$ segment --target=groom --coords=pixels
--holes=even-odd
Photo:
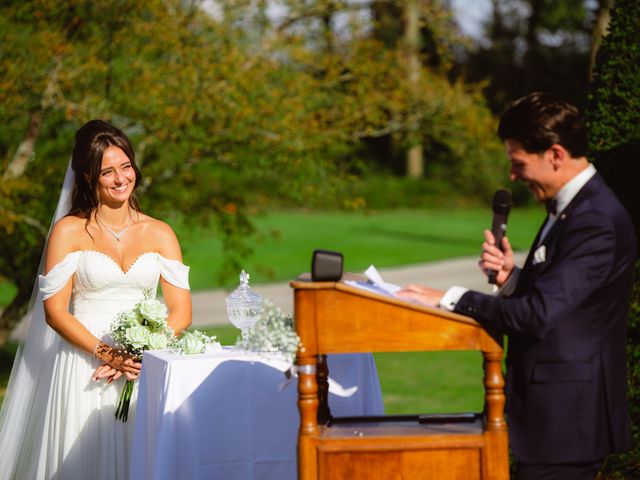
[[[517,479],[593,479],[606,454],[628,450],[631,445],[630,421],[626,391],[626,329],[635,257],[635,239],[631,221],[625,210],[585,156],[587,147],[585,128],[578,110],[572,105],[548,94],[534,93],[515,101],[502,116],[498,132],[506,147],[511,179],[525,182],[537,201],[547,205],[549,213],[531,248],[523,269],[515,266],[511,246],[505,237],[499,250],[490,231],[486,231],[480,266],[484,271],[497,270],[498,295],[488,295],[454,286],[443,292],[411,284],[398,294],[473,317],[486,329],[508,336],[506,388],[510,444],[517,463]]]

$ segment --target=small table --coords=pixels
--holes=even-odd
[[[226,347],[222,351],[188,356],[162,351],[145,351],[139,386],[132,452],[131,479],[297,479],[296,447],[299,424],[297,404],[297,378],[285,387],[285,373],[291,365],[281,357],[260,355]],[[371,354],[329,355],[330,381],[329,395],[333,414],[342,416],[383,415],[383,403],[375,364]]]

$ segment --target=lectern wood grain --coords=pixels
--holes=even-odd
[[[473,320],[467,317],[372,293],[338,282],[314,282],[300,280],[293,282],[296,328],[304,348],[298,353],[300,429],[298,447],[299,479],[306,480],[354,478],[359,479],[412,479],[472,480],[477,479],[508,480],[507,428],[504,418],[504,381],[501,369],[502,347]],[[398,421],[390,418],[325,424],[331,413],[328,403],[326,357],[328,353],[424,351],[427,350],[481,350],[484,358],[485,412],[470,421],[450,423],[425,423]]]

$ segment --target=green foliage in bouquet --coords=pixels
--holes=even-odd
[[[286,357],[287,360],[293,362],[298,349],[302,347],[300,340],[295,330],[293,318],[291,315],[286,315],[269,300],[264,300],[259,318],[248,333],[247,342],[243,341],[242,337],[238,337],[235,346],[257,352],[278,352]]]

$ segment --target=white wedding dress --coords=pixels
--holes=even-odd
[[[90,376],[101,363],[91,355],[79,350],[56,334],[47,356],[51,362],[39,367],[39,374],[50,378],[51,382],[38,380],[39,384],[45,384],[49,392],[39,392],[34,403],[29,409],[27,425],[16,426],[13,431],[23,438],[11,438],[9,442],[20,442],[13,469],[8,465],[0,465],[0,478],[25,479],[83,479],[110,480],[128,478],[132,435],[135,416],[135,392],[131,405],[128,422],[124,423],[114,418],[119,395],[125,380],[123,376],[111,385],[103,381],[93,382]],[[45,276],[40,276],[40,289],[44,299],[56,294],[73,275],[73,288],[70,312],[94,335],[110,344],[109,329],[117,314],[132,307],[143,297],[145,290],[150,289],[154,298],[160,274],[168,282],[178,287],[188,289],[188,267],[175,260],[169,260],[154,252],[143,253],[125,272],[109,255],[93,250],[84,250],[70,253]],[[0,434],[9,436],[13,428],[7,428]],[[25,365],[19,367],[29,369],[34,367]]]

